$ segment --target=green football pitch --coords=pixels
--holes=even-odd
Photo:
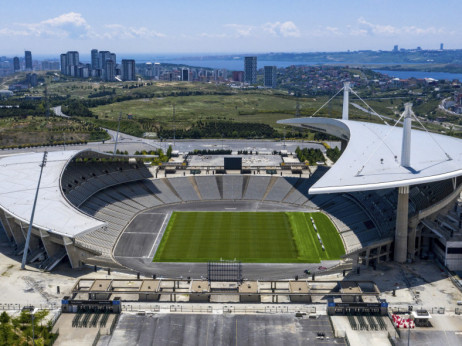
[[[242,262],[265,263],[318,263],[322,260],[332,260],[339,259],[345,252],[343,244],[337,231],[327,216],[321,213],[285,212],[173,212],[153,260],[155,262],[204,262],[220,260],[231,260],[235,259]],[[321,246],[311,221],[310,216],[314,219],[317,228],[326,250],[324,251]]]

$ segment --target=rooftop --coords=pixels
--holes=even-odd
[[[462,140],[448,136],[416,130],[411,130],[411,167],[400,166],[403,129],[386,125],[347,120],[324,118],[295,118],[277,121],[278,123],[300,127],[336,136],[348,142],[347,146],[341,157],[327,173],[310,188],[309,193],[314,194],[347,192],[384,189],[433,182],[448,179],[462,175]]]
[[[43,170],[34,219],[34,227],[64,236],[73,237],[79,233],[98,229],[106,224],[86,215],[69,204],[61,192],[60,181],[61,174],[67,164],[79,151],[57,151],[48,153],[47,162]],[[40,167],[43,157],[43,153],[30,153],[21,155],[8,156],[0,158],[0,207],[16,218],[28,224],[31,216],[32,208],[40,172]]]

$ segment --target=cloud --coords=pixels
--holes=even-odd
[[[324,28],[327,33],[333,35],[337,36],[341,36],[345,34],[337,27],[334,27],[328,26]]]
[[[226,24],[225,27],[233,29],[239,36],[250,36],[253,31],[254,31],[256,27],[255,26],[238,24]]]
[[[143,27],[128,27],[117,24],[111,24],[107,25],[99,32],[92,28],[80,13],[71,12],[36,23],[19,23],[7,28],[0,28],[0,36],[25,36],[45,38],[80,39],[128,39],[141,38],[148,39],[150,38],[165,37],[165,35],[156,31]]]
[[[259,26],[252,25],[238,24],[228,24],[224,25],[225,28],[229,28],[233,30],[235,36],[240,37],[260,37],[269,34],[273,36],[286,37],[300,37],[300,32],[296,25],[292,21],[280,22],[278,21],[273,23],[269,22]],[[215,33],[210,35],[216,35]]]
[[[287,22],[283,22],[267,23],[262,26],[263,31],[264,31],[271,34],[276,36],[291,37],[300,37],[300,32],[296,25],[291,21],[285,21]]]
[[[63,14],[57,17],[42,21],[38,23],[27,24],[21,23],[16,26],[24,28],[21,30],[15,30],[15,35],[42,37],[54,37],[78,39],[82,39],[86,38],[90,35],[91,27],[82,16],[80,13],[70,12],[69,13]]]
[[[220,38],[218,39],[224,38],[228,38],[229,36],[229,35],[222,33],[221,34],[219,33],[214,34],[206,33],[201,33],[200,32],[199,37],[204,38]]]
[[[166,35],[153,30],[149,29],[145,27],[128,27],[118,24],[109,24],[105,25],[105,29],[110,29],[101,35],[105,38],[112,39],[126,39],[145,38],[143,39],[165,37]]]
[[[414,26],[408,26],[398,27],[390,25],[386,25],[376,24],[368,22],[365,18],[361,17],[357,19],[358,27],[351,27],[350,34],[354,36],[385,36],[408,35],[425,35],[444,34],[448,32],[443,28],[438,28],[432,27],[422,28]]]

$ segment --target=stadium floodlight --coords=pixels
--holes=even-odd
[[[47,157],[47,151],[45,151],[43,157],[42,162],[40,165],[41,168],[36,191],[33,205],[32,210],[31,217],[29,223],[28,231],[26,239],[25,247],[24,248],[21,269],[24,271],[27,258],[28,251],[31,235],[33,221],[35,212],[38,195],[44,166],[46,165]]]

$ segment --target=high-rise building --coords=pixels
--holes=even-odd
[[[185,81],[189,81],[189,69],[185,68],[182,69],[182,73],[181,75],[182,79],[180,80]]]
[[[114,53],[110,53],[110,58],[114,63],[115,65],[116,63],[116,54]]]
[[[78,66],[80,62],[79,61],[79,53],[76,51],[68,51],[67,54],[67,64],[73,66]]]
[[[106,61],[111,60],[111,53],[108,51],[100,51],[99,54],[99,68],[104,70],[106,67]]]
[[[244,64],[244,82],[251,84],[256,84],[257,66],[257,57],[253,56],[254,57],[245,57]]]
[[[115,77],[115,62],[111,60],[106,60],[106,65],[104,71],[104,80],[107,81],[114,81]]]
[[[25,51],[25,69],[28,70],[32,70],[32,56],[31,51]]]
[[[98,50],[96,49],[92,49],[91,52],[91,69],[94,70],[98,69],[99,67],[99,63]]]
[[[60,69],[62,74],[67,74],[67,54],[64,53],[60,55]]]
[[[270,88],[276,88],[277,84],[277,70],[276,66],[264,66],[264,86]]]
[[[160,79],[159,78],[161,74],[161,67],[160,63],[154,63],[153,73],[153,77],[156,79]]]
[[[80,62],[79,61],[79,53],[76,51],[68,51],[66,54],[66,69],[65,74],[71,76],[75,77],[79,77],[79,73],[78,71]]]
[[[131,59],[122,59],[122,80],[127,81],[134,81],[135,79],[135,60]]]
[[[398,52],[398,45],[394,45],[393,52]]]
[[[26,75],[26,79],[29,85],[33,87],[37,86],[38,85],[37,74],[35,73],[29,73]]]
[[[244,72],[242,71],[233,71],[232,73],[232,77],[233,81],[239,82],[243,82],[244,79],[243,78]],[[218,71],[216,71],[216,74],[218,78]]]
[[[20,64],[19,59],[18,57],[14,57],[13,60],[14,73],[15,72],[16,72],[20,70]]]
[[[443,50],[444,48],[444,44],[442,43],[440,43],[440,50]]]

